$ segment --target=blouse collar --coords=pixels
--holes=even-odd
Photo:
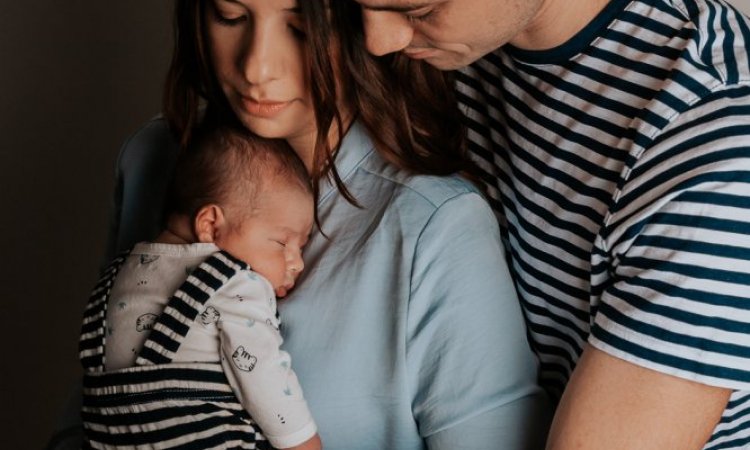
[[[344,184],[347,184],[348,180],[356,170],[375,149],[372,141],[365,127],[358,121],[354,121],[345,135],[343,139],[340,147],[334,159],[336,170]],[[319,188],[319,205],[336,191],[335,183],[332,182],[329,176],[320,181]]]

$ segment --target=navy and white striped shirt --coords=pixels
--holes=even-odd
[[[720,0],[612,0],[593,22],[565,44],[550,50],[529,52],[507,45],[461,72],[458,83],[459,95],[466,112],[471,149],[483,170],[494,207],[500,219],[516,285],[528,320],[532,343],[541,360],[541,383],[558,398],[587,342],[601,350],[641,366],[706,384],[735,390],[707,449],[750,447],[750,21]]]

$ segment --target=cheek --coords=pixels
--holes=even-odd
[[[486,39],[482,37],[492,32],[490,31],[501,24],[494,23],[487,23],[492,20],[498,15],[495,11],[487,10],[487,6],[482,5],[478,5],[474,7],[459,7],[454,10],[455,6],[448,11],[445,11],[443,17],[452,17],[452,20],[445,20],[440,25],[435,27],[443,42],[457,50],[462,47],[465,52],[468,47],[475,47]]]
[[[219,83],[223,86],[230,81],[233,74],[235,65],[233,56],[237,53],[234,42],[237,38],[230,34],[221,32],[214,29],[209,28],[209,37],[210,59],[214,73]]]
[[[260,273],[269,280],[274,287],[283,284],[285,274],[286,270],[285,265],[284,258],[275,253],[269,253],[259,259],[253,267],[253,269]]]
[[[285,70],[286,79],[288,84],[293,86],[304,97],[310,97],[310,80],[311,76],[308,61],[307,49],[304,44],[291,39],[285,39],[283,44],[279,44],[277,51],[286,56],[282,64]]]

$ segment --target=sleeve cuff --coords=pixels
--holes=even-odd
[[[265,435],[269,442],[276,448],[280,449],[293,447],[303,443],[314,436],[317,431],[317,427],[314,421],[311,421],[301,429],[293,433],[280,436],[273,436],[266,434]]]

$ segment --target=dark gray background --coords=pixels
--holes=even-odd
[[[77,340],[83,306],[96,279],[105,244],[115,159],[121,142],[142,123],[160,111],[161,88],[172,48],[171,0],[102,1],[98,0],[0,0],[0,193],[2,197],[0,219],[0,280],[3,286],[0,325],[4,347],[0,377],[0,449],[35,449],[42,448],[56,423],[70,387],[80,374],[77,358]]]
[[[0,326],[5,347],[0,382],[0,449],[37,449],[43,447],[59,417],[71,386],[80,374],[77,358],[77,343],[81,313],[104,253],[114,162],[121,142],[142,123],[159,111],[162,84],[171,51],[171,0],[102,1],[98,0],[0,0],[0,209],[0,246],[1,250],[0,277],[3,286]],[[732,0],[745,11],[750,13],[750,0]]]

